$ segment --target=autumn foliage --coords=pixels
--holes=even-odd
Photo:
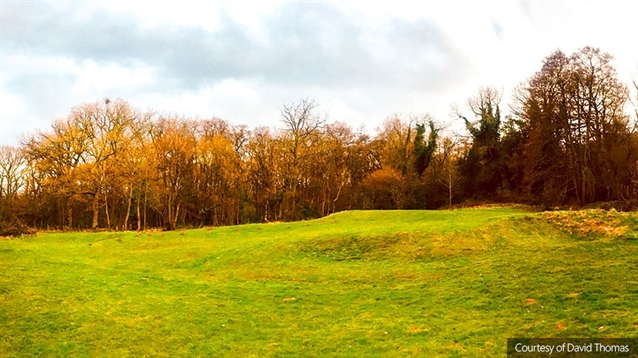
[[[252,129],[216,118],[199,120],[139,111],[123,100],[107,100],[75,106],[67,117],[54,121],[48,129],[27,135],[19,147],[0,147],[0,223],[5,226],[47,229],[95,229],[138,230],[154,227],[202,226],[305,219],[350,209],[433,209],[470,200],[482,202],[515,201],[547,206],[584,205],[599,201],[633,201],[638,193],[638,137],[635,132],[638,115],[628,114],[631,95],[628,86],[619,81],[610,55],[587,46],[571,56],[557,50],[544,60],[541,69],[519,86],[509,104],[510,114],[504,115],[501,93],[493,88],[482,88],[466,107],[455,112],[467,130],[462,134],[445,129],[431,116],[390,116],[374,135],[362,130],[356,131],[344,123],[329,123],[311,98],[282,106],[280,130],[262,127]]]

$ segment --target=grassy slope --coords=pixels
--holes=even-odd
[[[634,273],[638,259],[634,216],[597,213],[580,217],[526,213],[508,208],[448,211],[345,212],[315,221],[253,225],[171,232],[125,233],[61,233],[40,235],[32,239],[0,240],[0,355],[93,356],[295,356],[301,353],[311,356],[413,355],[504,356],[507,337],[636,337],[638,333],[638,279]],[[605,230],[605,221],[623,230]],[[582,229],[597,225],[604,227],[597,231]]]

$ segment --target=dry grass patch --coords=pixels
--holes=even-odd
[[[408,332],[412,334],[415,334],[423,332],[427,332],[428,330],[425,328],[414,325],[412,325],[408,328]]]
[[[636,220],[636,214],[632,213],[620,213],[613,209],[608,211],[597,209],[590,210],[572,211],[545,212],[541,214],[546,220],[566,232],[582,236],[606,236],[619,237],[627,234],[630,230],[631,223]]]

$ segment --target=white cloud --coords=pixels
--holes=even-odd
[[[615,54],[620,79],[627,82],[638,71],[637,2],[606,1],[512,2],[499,1],[363,2],[308,3],[266,2],[186,2],[107,1],[101,2],[37,3],[3,3],[2,30],[0,134],[8,144],[17,142],[18,133],[46,127],[52,119],[66,115],[74,105],[117,96],[140,108],[206,118],[216,115],[237,124],[278,126],[280,105],[308,97],[315,98],[330,120],[346,121],[356,127],[363,123],[372,129],[393,112],[421,114],[429,112],[441,121],[449,121],[450,103],[462,104],[481,86],[492,85],[507,91],[540,69],[542,59],[558,47],[568,54],[587,44]]]
[[[10,93],[2,93],[2,103],[11,103],[11,105],[4,105],[0,106],[0,146],[5,145],[16,145],[18,139],[22,133],[22,129],[32,123],[31,118],[24,118],[24,114],[28,112],[28,106],[25,100],[19,96],[14,95]]]
[[[250,120],[252,116],[257,116],[251,122],[259,118],[260,110],[264,105],[260,92],[262,92],[260,86],[262,82],[258,79],[231,79],[223,80],[217,83],[204,86],[192,91],[185,91],[177,93],[153,94],[144,94],[138,97],[137,101],[147,103],[151,108],[161,112],[189,116],[199,118],[209,118],[214,116],[226,119],[242,118]],[[231,120],[235,124],[245,124],[235,120]]]
[[[93,61],[86,61],[80,65],[76,65],[72,71],[76,78],[72,91],[77,94],[90,93],[116,93],[133,89],[138,89],[153,84],[157,75],[155,69],[142,66],[130,68],[124,67],[116,64],[100,65]]]
[[[140,21],[140,26],[149,29],[167,25],[176,26],[198,26],[210,31],[215,31],[221,29],[222,24],[219,17],[220,3],[211,1],[181,1],[177,2],[171,1],[100,1],[95,4],[108,11],[118,14],[134,14]]]

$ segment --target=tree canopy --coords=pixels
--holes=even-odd
[[[597,201],[634,200],[638,192],[638,136],[635,132],[638,116],[632,112],[630,88],[618,79],[611,55],[588,46],[570,55],[557,50],[543,60],[541,68],[517,88],[508,106],[502,106],[502,92],[490,87],[481,88],[455,116],[465,125],[465,133],[454,133],[429,115],[389,116],[374,134],[355,130],[344,123],[330,123],[315,100],[308,98],[281,106],[282,130],[260,127],[252,129],[217,118],[201,120],[143,112],[121,99],[82,104],[72,109],[67,117],[53,121],[48,129],[29,134],[19,147],[0,147],[0,228],[19,225],[45,229],[142,229],[154,227],[173,229],[179,226],[219,225],[312,218],[348,209],[428,209],[470,201],[513,201],[545,205],[583,205]],[[501,110],[510,107],[507,116]]]

